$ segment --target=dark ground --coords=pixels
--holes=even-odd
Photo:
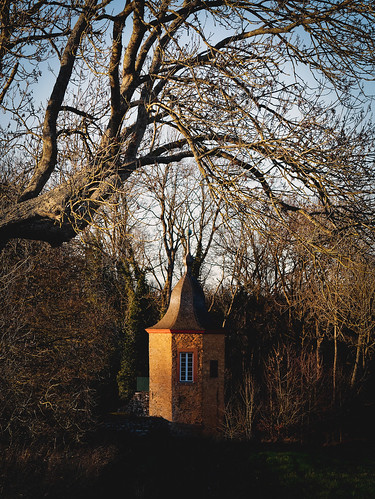
[[[86,442],[61,451],[54,449],[25,449],[3,448],[0,464],[0,497],[4,499],[25,498],[83,499],[140,498],[150,499],[163,498],[201,499],[220,498],[240,499],[245,498],[274,498],[278,497],[299,498],[375,498],[375,448],[371,442],[359,441],[331,446],[258,444],[171,434],[166,425],[160,424],[146,432],[107,425],[92,435]]]

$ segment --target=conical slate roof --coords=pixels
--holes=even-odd
[[[185,258],[186,270],[185,274],[179,281],[172,292],[169,306],[167,311],[163,318],[156,324],[147,330],[196,331],[209,331],[221,332],[221,328],[215,327],[206,306],[204,293],[199,283],[191,273],[191,267],[193,260],[189,252]]]

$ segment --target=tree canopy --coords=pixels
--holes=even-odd
[[[0,77],[2,81],[0,100],[5,116],[0,140],[2,169],[0,227],[0,244],[16,237],[43,240],[58,246],[95,221],[98,212],[137,169],[150,165],[194,162],[213,195],[257,214],[282,217],[285,211],[299,211],[311,221],[320,224],[323,216],[328,231],[350,227],[356,230],[371,228],[373,221],[373,128],[363,111],[371,99],[366,96],[366,83],[374,80],[375,11],[371,0],[256,1],[178,0],[125,1],[71,0],[60,4],[49,0],[9,0],[0,4]],[[51,81],[46,105],[38,92]]]

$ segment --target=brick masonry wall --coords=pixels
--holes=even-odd
[[[224,397],[225,341],[223,334],[192,333],[174,333],[157,332],[149,334],[150,362],[150,388],[149,411],[150,416],[159,416],[176,423],[202,426],[205,433],[214,433],[219,430],[223,421],[224,409]],[[179,383],[179,352],[194,352],[194,383]],[[210,360],[218,360],[218,378],[210,378]]]
[[[207,334],[203,336],[203,394],[203,402],[202,415],[204,430],[210,433],[214,433],[222,428],[224,413],[224,385],[225,363],[225,338],[224,334]],[[210,360],[218,360],[218,378],[210,378]]]
[[[162,417],[172,422],[172,333],[149,333],[149,364],[150,386],[149,391],[150,395],[149,402],[149,415]]]
[[[174,333],[172,340],[173,377],[172,388],[173,421],[178,423],[202,425],[202,334]],[[179,358],[180,351],[193,351],[195,364],[194,368],[195,374],[194,378],[194,383],[179,383]]]

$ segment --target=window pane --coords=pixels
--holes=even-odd
[[[181,352],[180,355],[180,376],[179,378],[181,382],[193,382],[193,353],[191,352]]]
[[[186,375],[186,357],[184,353],[180,353],[180,381],[185,381]]]

